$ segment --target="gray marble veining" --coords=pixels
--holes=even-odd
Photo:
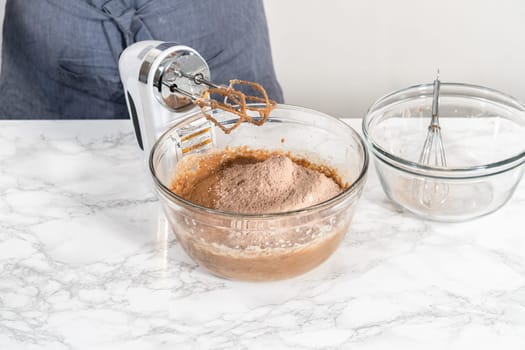
[[[522,183],[509,203],[497,212],[470,222],[450,224],[423,221],[397,210],[385,197],[372,171],[351,227],[342,245],[328,261],[305,275],[286,281],[266,283],[248,283],[228,281],[212,276],[191,261],[168,230],[151,187],[142,156],[136,145],[129,121],[20,121],[0,123],[0,349],[358,349],[525,349],[525,232],[523,221],[525,210],[525,187]],[[357,119],[349,123],[359,130]]]

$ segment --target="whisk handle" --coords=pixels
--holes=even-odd
[[[438,120],[438,113],[440,86],[440,82],[438,77],[434,81],[433,93],[432,110],[432,120],[431,125],[439,125]]]

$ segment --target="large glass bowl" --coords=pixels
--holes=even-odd
[[[271,280],[288,278],[305,272],[315,267],[329,257],[337,247],[349,228],[355,208],[364,186],[368,164],[368,157],[364,142],[354,130],[337,119],[315,111],[293,106],[279,105],[271,113],[269,120],[262,126],[243,123],[230,134],[225,134],[213,125],[214,145],[209,151],[229,147],[248,146],[252,149],[260,149],[290,151],[294,156],[301,157],[335,168],[343,181],[351,184],[343,192],[326,201],[310,207],[294,211],[257,215],[224,212],[200,206],[190,202],[173,193],[170,189],[175,167],[180,159],[180,129],[193,125],[203,117],[199,112],[178,122],[165,132],[153,146],[150,156],[150,169],[160,200],[169,223],[179,242],[190,257],[199,264],[213,273],[226,278],[245,280]],[[225,125],[232,125],[238,117],[225,112],[215,111],[214,117]]]
[[[372,105],[363,121],[363,131],[374,157],[377,172],[386,195],[401,207],[424,218],[441,221],[463,221],[493,212],[509,200],[523,175],[525,158],[525,107],[513,98],[498,91],[473,85],[441,83],[439,102],[439,121],[447,166],[437,166],[431,158],[430,164],[419,161],[425,140],[429,131],[433,90],[433,84],[414,86],[391,94],[380,99]]]

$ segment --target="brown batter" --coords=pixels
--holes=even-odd
[[[168,210],[168,218],[180,243],[192,258],[214,273],[224,277],[247,280],[263,280],[287,278],[308,271],[329,257],[336,248],[350,225],[351,213],[343,206],[313,210],[305,213],[256,219],[186,210]],[[225,211],[251,213],[276,212],[303,208],[330,199],[349,185],[342,182],[333,169],[307,161],[279,151],[253,150],[246,147],[238,147],[204,155],[190,155],[183,158],[177,165],[171,190],[181,197],[200,205]],[[303,177],[302,186],[287,186],[288,181]],[[278,173],[273,180],[271,174],[263,172],[278,169]],[[234,200],[243,196],[249,200],[245,202]],[[242,194],[242,189],[255,191]],[[249,181],[251,186],[242,187]],[[234,190],[241,187],[241,192]],[[255,193],[263,188],[260,194]],[[286,176],[291,176],[287,181]]]

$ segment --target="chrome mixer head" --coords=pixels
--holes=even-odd
[[[210,81],[210,71],[204,59],[195,51],[181,49],[172,52],[161,60],[157,67],[153,76],[152,85],[154,88],[154,96],[163,106],[174,112],[181,112],[193,107],[193,102],[197,99],[202,96],[203,92],[210,87],[216,87],[218,86]],[[147,83],[147,78],[153,62],[156,58],[156,52],[151,52],[145,58],[140,70],[139,77],[140,81]],[[162,46],[156,49],[163,50]]]

